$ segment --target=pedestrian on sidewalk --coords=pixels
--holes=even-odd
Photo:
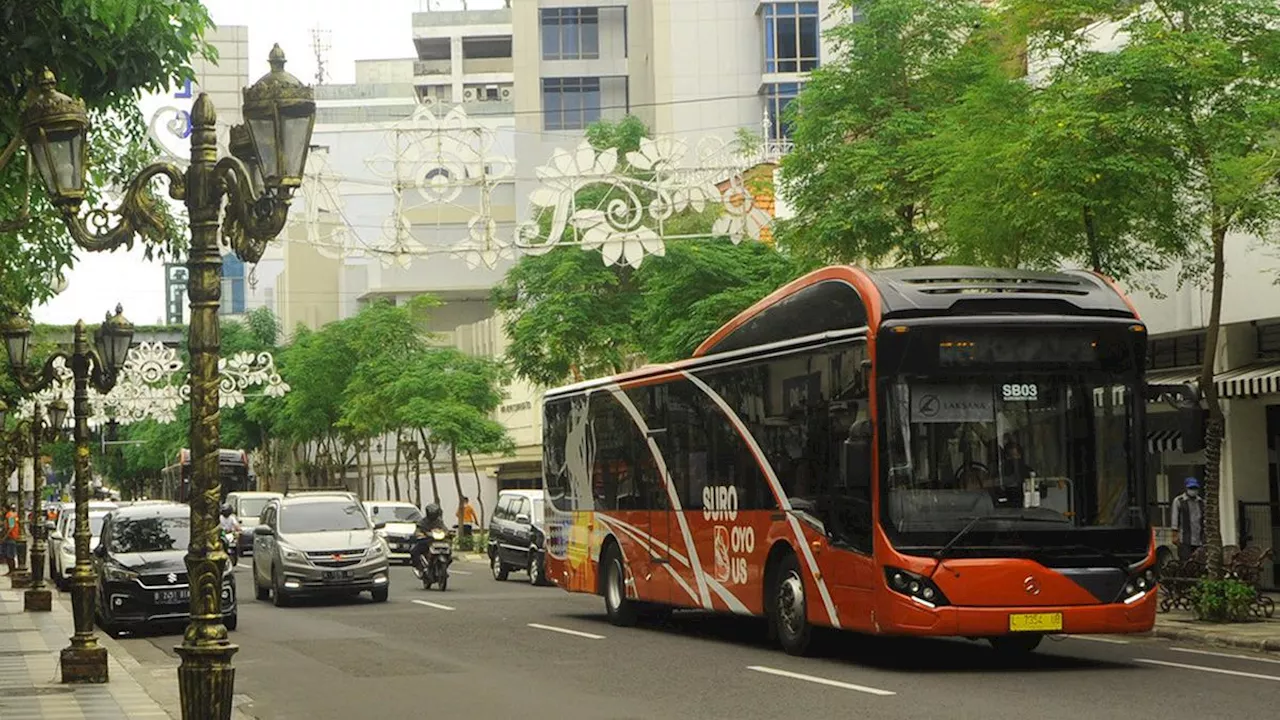
[[[6,575],[13,574],[15,570],[18,557],[17,548],[17,542],[19,535],[18,515],[12,504],[6,502],[0,515],[0,558],[7,567]]]
[[[1200,493],[1200,481],[1194,477],[1187,477],[1184,483],[1185,491],[1173,499],[1171,506],[1171,517],[1173,529],[1173,540],[1178,549],[1180,561],[1187,561],[1204,542],[1204,500]]]
[[[474,526],[479,523],[475,511],[471,505],[467,496],[461,496],[460,505],[457,512],[457,520],[460,536],[459,547],[464,550],[470,550],[474,548],[473,533]]]

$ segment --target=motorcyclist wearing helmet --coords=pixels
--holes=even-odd
[[[221,531],[227,533],[235,533],[237,537],[241,531],[241,524],[233,509],[229,504],[224,504],[220,510],[221,517],[219,522]]]
[[[410,551],[410,563],[415,573],[420,576],[419,559],[428,547],[432,530],[440,529],[448,530],[443,520],[443,511],[437,503],[429,503],[423,509],[423,514],[416,524],[415,541]]]

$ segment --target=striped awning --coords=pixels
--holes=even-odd
[[[1180,431],[1176,430],[1160,430],[1147,433],[1147,448],[1149,453],[1154,454],[1169,451],[1181,451],[1182,447],[1182,437]]]
[[[1215,378],[1215,384],[1220,397],[1225,398],[1247,397],[1260,395],[1280,393],[1280,363],[1273,361],[1245,366],[1218,374]]]
[[[1146,373],[1146,383],[1154,385],[1181,385],[1187,383],[1196,383],[1199,377],[1200,372],[1198,368],[1185,368],[1181,369],[1157,370]]]

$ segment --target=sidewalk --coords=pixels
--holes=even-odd
[[[165,720],[180,718],[176,672],[152,673],[137,662],[120,644],[100,632],[97,639],[108,651],[109,682],[102,685],[65,685],[60,682],[59,651],[68,644],[74,626],[68,597],[54,591],[51,613],[23,613],[22,590],[0,589],[0,717],[4,720]],[[233,713],[233,718],[245,717],[238,708]]]
[[[1172,611],[1167,613],[1158,613],[1152,634],[1157,637],[1173,640],[1234,647],[1262,651],[1280,652],[1280,617],[1259,620],[1255,622],[1220,624],[1195,621],[1191,613],[1183,611]]]

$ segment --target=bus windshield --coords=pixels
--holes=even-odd
[[[887,486],[883,510],[888,526],[899,533],[955,533],[977,517],[1006,521],[997,525],[1028,532],[1086,528],[1134,529],[1146,526],[1134,463],[1134,388],[1108,378],[1083,375],[1025,375],[1003,372],[998,375],[900,377],[889,383],[886,426]],[[966,535],[965,544],[973,543],[979,534]]]

